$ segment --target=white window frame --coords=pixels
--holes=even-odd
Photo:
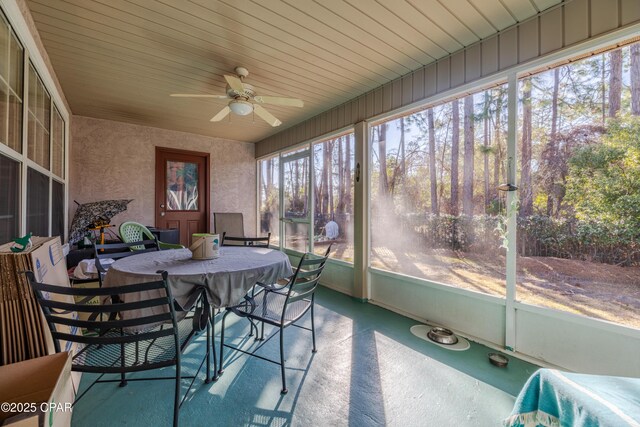
[[[506,83],[508,92],[508,118],[507,157],[517,161],[517,86],[519,78],[551,68],[559,63],[590,54],[604,48],[622,45],[625,41],[638,36],[640,24],[636,24],[591,39],[576,46],[565,49],[460,86],[434,95],[393,111],[367,118],[362,123],[351,125],[342,129],[278,151],[278,155],[297,147],[328,139],[347,129],[353,130],[361,124],[365,126],[365,132],[356,132],[355,145],[364,152],[364,160],[368,165],[362,165],[364,182],[362,198],[370,201],[371,187],[368,170],[372,160],[369,142],[371,127],[381,122],[402,116],[440,104],[452,99],[475,93],[481,90]],[[505,307],[505,349],[516,352],[516,310],[545,314],[556,319],[574,323],[586,327],[601,329],[640,339],[640,331],[625,326],[549,308],[536,306],[518,301],[516,297],[516,253],[515,249],[516,211],[512,212],[508,219],[509,245],[510,249],[507,253],[506,274],[506,297],[498,297],[431,281],[375,268],[370,265],[370,231],[371,207],[368,203],[363,220],[367,229],[365,233],[366,241],[365,247],[356,240],[354,251],[362,251],[362,257],[365,261],[362,295],[365,300],[370,297],[370,275],[373,273],[394,278],[399,278],[437,289],[441,289],[470,298],[485,301]],[[519,196],[514,192],[508,192],[507,206]],[[256,160],[271,157],[276,153],[272,153]],[[513,167],[512,174],[515,174],[517,168]],[[340,260],[329,260],[335,262]]]
[[[0,144],[0,153],[20,163],[20,171],[19,234],[24,235],[28,232],[26,223],[27,209],[27,172],[29,167],[49,177],[48,235],[51,235],[52,205],[52,179],[64,184],[64,201],[63,206],[64,224],[63,233],[65,240],[68,233],[69,220],[68,216],[69,180],[69,124],[70,114],[49,70],[47,63],[42,55],[16,0],[5,0],[0,3],[0,8],[17,37],[24,50],[23,59],[22,153],[18,153],[4,144]],[[31,62],[51,98],[49,140],[49,171],[28,158],[27,147],[29,87],[29,66]],[[64,177],[56,176],[51,170],[53,152],[51,143],[53,136],[51,129],[54,112],[54,105],[60,114],[64,123],[63,158],[64,164],[63,168]]]

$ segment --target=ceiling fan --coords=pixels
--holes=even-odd
[[[229,103],[210,120],[213,122],[221,121],[231,112],[243,116],[254,113],[274,127],[281,125],[282,122],[266,110],[261,104],[268,104],[297,107],[303,107],[304,103],[301,99],[270,96],[258,96],[253,86],[243,81],[250,74],[246,68],[238,66],[234,70],[237,76],[223,75],[227,83],[226,91],[226,95],[200,94],[171,94],[172,97],[211,98],[222,99],[230,99]]]

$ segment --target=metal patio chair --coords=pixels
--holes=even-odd
[[[159,242],[155,238],[151,240],[142,240],[125,243],[110,243],[100,244],[96,243],[94,247],[95,265],[98,272],[98,276],[100,287],[102,287],[104,276],[107,272],[110,266],[106,261],[111,260],[115,261],[122,258],[150,251],[160,251]],[[139,248],[134,250],[133,248]]]
[[[315,290],[327,260],[329,249],[323,257],[309,253],[303,255],[294,274],[290,278],[286,285],[281,286],[261,284],[259,292],[252,292],[246,295],[243,302],[235,306],[227,307],[222,320],[222,327],[220,347],[220,362],[218,374],[223,374],[224,347],[230,348],[252,356],[277,364],[281,367],[282,385],[281,393],[285,395],[288,391],[286,387],[283,329],[293,326],[312,331],[312,352],[316,352],[314,313]],[[263,342],[251,353],[224,343],[225,337],[224,330],[226,317],[231,313],[247,319],[252,323],[253,332],[253,321],[262,323],[262,336],[257,338]],[[280,337],[280,362],[255,354],[258,350],[278,333]],[[311,329],[296,324],[309,310],[311,314]],[[264,323],[274,326],[276,330],[268,339],[264,340]]]
[[[253,238],[249,237],[236,237],[230,236],[225,232],[223,232],[221,242],[221,246],[244,246],[265,248],[269,248],[270,240],[271,232],[265,237],[257,237]]]
[[[243,213],[235,213],[217,212],[213,214],[214,222],[214,229],[216,233],[221,235],[225,233],[231,236],[244,237]],[[242,245],[242,243],[236,243],[236,245]]]
[[[190,390],[206,359],[208,370],[210,346],[207,342],[206,354],[195,376],[181,377],[181,354],[195,333],[193,317],[186,317],[178,322],[166,272],[160,272],[163,280],[106,288],[76,288],[36,282],[34,273],[29,270],[26,274],[47,321],[53,339],[56,353],[61,351],[60,340],[83,345],[72,357],[72,371],[101,374],[75,401],[83,397],[96,383],[119,382],[122,388],[129,381],[175,379],[173,425],[177,427],[179,420],[179,410],[189,391],[180,399],[181,379],[191,379]],[[157,369],[175,365],[175,376],[154,378],[126,378],[127,373]],[[145,291],[158,291],[161,296],[146,300],[126,303],[120,302],[119,295]],[[150,308],[156,314],[131,318],[127,320],[117,319],[115,314]],[[88,320],[80,320],[73,312],[89,313]],[[85,327],[90,333],[76,335],[71,331]],[[120,379],[101,379],[106,374],[120,374]],[[103,302],[98,305],[85,303],[97,297]],[[209,323],[207,318],[207,335],[209,332]],[[106,303],[110,297],[112,303]]]

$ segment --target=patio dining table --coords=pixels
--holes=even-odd
[[[107,272],[104,282],[104,287],[115,286],[161,280],[160,271],[167,271],[169,284],[173,297],[183,311],[188,311],[196,301],[200,289],[204,287],[209,305],[215,308],[220,308],[238,303],[256,282],[273,283],[292,274],[292,270],[288,257],[282,252],[268,248],[236,247],[220,247],[218,258],[207,260],[192,259],[192,253],[187,249],[180,249],[141,253],[120,259],[113,263]],[[123,302],[132,302],[155,298],[154,291],[143,291],[129,294]],[[132,313],[128,317],[138,317],[156,314],[152,309],[143,309]]]

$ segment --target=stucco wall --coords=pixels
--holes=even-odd
[[[210,153],[211,199],[211,212],[243,212],[245,233],[249,235],[255,235],[256,213],[256,175],[254,144],[227,140],[168,130],[74,115],[72,119],[69,164],[69,216],[72,220],[76,207],[74,200],[84,203],[106,199],[133,198],[127,210],[113,218],[112,223],[118,225],[128,219],[154,226],[155,188],[155,146]]]

